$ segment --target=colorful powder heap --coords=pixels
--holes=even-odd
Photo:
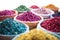
[[[45,8],[40,8],[36,10],[33,10],[33,12],[35,12],[39,14],[50,14],[52,12]]]
[[[21,15],[19,15],[15,18],[22,21],[37,21],[41,20],[41,17],[36,15],[29,11],[27,12],[25,12]]]
[[[2,22],[1,24],[0,22],[0,34],[7,35],[15,35],[23,33],[26,31],[26,26],[23,24],[15,21],[15,20],[8,18],[3,21]]]
[[[29,8],[36,9],[40,8],[36,5],[33,5]]]
[[[21,5],[14,10],[17,10],[19,12],[27,11],[31,10],[24,5]]]
[[[29,33],[21,35],[20,36],[15,39],[17,40],[60,40],[58,38],[50,34],[46,33],[42,30],[38,30],[34,29],[29,32]]]
[[[48,8],[54,11],[54,12],[58,12],[58,10],[59,8],[52,4],[48,4],[50,5],[45,6],[45,8]]]
[[[11,15],[15,13],[15,11],[11,10],[2,10],[4,11],[0,11],[0,16],[9,15]]]
[[[60,17],[56,17],[45,21],[40,24],[41,26],[42,27],[50,31],[55,32],[60,32]]]

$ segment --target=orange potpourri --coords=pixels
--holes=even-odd
[[[58,12],[58,10],[59,8],[52,4],[50,4],[46,6],[43,7],[48,8],[54,11],[54,12]]]

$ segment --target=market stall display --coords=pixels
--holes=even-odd
[[[46,6],[40,7],[36,5],[32,5],[33,6],[28,7],[24,5],[20,5],[20,6],[18,6],[16,9],[13,9],[13,10],[0,10],[0,40],[11,40],[12,39],[12,40],[60,40],[60,11],[59,11],[59,8],[56,6],[52,4],[50,4]],[[34,29],[34,28],[36,28]],[[14,38],[13,37],[14,37]],[[13,39],[12,38],[13,38]]]

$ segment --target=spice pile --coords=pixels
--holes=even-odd
[[[26,31],[26,26],[23,24],[15,21],[15,20],[8,18],[6,19],[0,23],[0,34],[7,35],[15,35],[23,33]]]
[[[0,16],[11,15],[12,15],[16,12],[12,10],[2,10],[4,11],[0,11]]]
[[[47,8],[48,8],[54,11],[54,12],[58,12],[58,7],[54,6],[56,5],[50,4],[44,7]]]
[[[29,8],[36,9],[40,8],[39,7],[35,5],[33,5]]]
[[[42,30],[38,30],[34,29],[29,32],[29,33],[21,35],[20,36],[15,39],[17,40],[60,40],[58,38],[52,35],[47,33]]]
[[[19,12],[29,11],[30,9],[25,6],[25,5],[21,5],[14,10],[17,10]]]
[[[60,12],[56,12],[58,13],[52,15],[52,17],[59,17],[60,16]]]
[[[50,31],[55,32],[60,32],[60,17],[55,17],[51,19],[45,21],[40,24],[41,26],[42,27]]]
[[[45,8],[40,8],[36,10],[32,10],[35,12],[39,14],[50,14],[52,12]]]
[[[30,11],[26,12],[25,11],[22,15],[18,15],[16,18],[17,20],[26,21],[37,21],[41,20],[40,16],[38,16],[34,14]]]

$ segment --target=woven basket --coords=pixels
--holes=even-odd
[[[7,18],[14,18],[18,13],[18,12],[14,10],[16,12],[12,15],[8,15],[0,16],[0,21],[2,21]]]

